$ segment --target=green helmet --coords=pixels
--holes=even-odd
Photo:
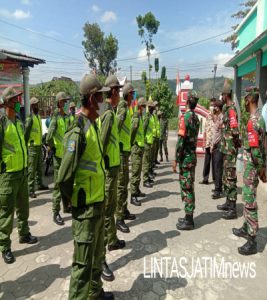
[[[147,101],[147,106],[150,107],[155,107],[155,104],[153,100],[151,99],[149,99],[148,103]]]
[[[66,101],[70,99],[71,99],[71,97],[66,95],[66,93],[61,91],[62,92],[58,92],[56,96],[56,102],[63,101],[61,100],[66,100]]]
[[[112,75],[108,76],[105,82],[105,86],[112,88],[116,88],[115,87],[121,88],[122,86],[119,82],[116,76],[115,75]]]
[[[196,91],[194,90],[190,90],[187,95],[187,98],[188,100],[195,99],[196,102],[197,100],[198,102],[199,98]]]
[[[144,97],[142,97],[138,99],[138,106],[145,106],[147,103]]]
[[[134,88],[131,83],[130,84],[129,82],[125,84],[122,89],[123,95],[123,97],[127,96],[130,92],[134,92],[135,91]]]
[[[245,98],[249,96],[256,97],[260,96],[259,95],[259,88],[255,86],[251,86],[249,87],[248,87],[244,90],[246,91]]]
[[[30,105],[39,103],[39,99],[35,97],[32,97],[30,100]]]
[[[23,94],[23,92],[16,91],[13,87],[8,87],[3,91],[2,95],[2,99],[4,103],[8,103],[8,101],[19,96]]]
[[[103,87],[102,85],[95,75],[91,74],[86,74],[82,79],[80,83],[80,94],[86,96],[86,95],[90,95],[99,92],[106,92],[110,91],[110,88],[108,87]]]

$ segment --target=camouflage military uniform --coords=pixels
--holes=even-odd
[[[163,153],[162,146],[164,149],[165,154],[167,162],[168,160],[168,150],[167,146],[168,132],[168,119],[162,116],[160,120],[160,150],[159,148],[160,156],[161,160],[163,160]]]
[[[237,188],[236,181],[237,183],[236,168],[236,162],[238,151],[239,136],[238,121],[237,113],[236,109],[234,105],[228,106],[224,105],[223,110],[223,130],[221,143],[220,150],[224,155],[223,178],[224,191],[228,200],[236,202],[237,198]]]
[[[258,230],[258,209],[256,199],[256,192],[259,181],[258,179],[259,173],[263,168],[265,171],[266,157],[264,145],[265,129],[264,119],[262,118],[259,109],[253,114],[251,114],[249,119],[246,133],[243,140],[244,148],[244,158],[243,195],[243,199],[245,203],[244,210],[244,222],[247,232],[251,236],[255,236]]]
[[[200,124],[199,120],[194,111],[188,110],[185,114],[181,116],[179,129],[178,136],[179,134],[178,141],[176,147],[176,160],[179,164],[180,174],[180,184],[182,200],[185,206],[184,209],[186,215],[191,215],[194,213],[195,205],[194,180],[195,182],[195,169],[197,161],[196,150],[198,133]]]

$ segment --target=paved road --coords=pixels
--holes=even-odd
[[[156,185],[153,189],[142,189],[147,195],[140,208],[129,205],[130,211],[137,214],[137,219],[129,222],[131,232],[127,234],[118,233],[119,237],[126,239],[127,245],[125,249],[108,253],[107,259],[116,277],[115,281],[111,283],[104,283],[104,289],[114,291],[116,299],[143,299],[148,300],[161,299],[208,299],[266,299],[267,257],[267,206],[266,187],[261,184],[258,193],[260,228],[258,240],[259,253],[251,257],[243,257],[237,253],[237,247],[243,244],[245,240],[234,237],[231,233],[231,227],[242,225],[242,209],[240,187],[238,198],[238,220],[226,221],[220,218],[221,213],[216,210],[216,205],[223,200],[212,200],[210,196],[213,185],[205,186],[195,184],[197,203],[195,217],[196,230],[188,232],[178,232],[175,226],[178,217],[183,216],[183,207],[181,201],[177,175],[171,172],[170,163],[163,162],[159,167]],[[19,245],[16,228],[12,235],[12,248],[17,261],[11,265],[6,265],[0,259],[0,299],[67,299],[73,248],[71,232],[71,215],[64,215],[66,223],[62,228],[52,223],[51,204],[51,191],[49,192],[39,192],[37,199],[31,200],[30,224],[32,234],[37,235],[41,241],[35,245]],[[176,138],[174,133],[170,133],[169,142],[169,150],[173,155]],[[196,174],[197,182],[201,179],[203,159],[199,158]],[[246,271],[253,278],[241,278],[241,270]],[[239,188],[242,184],[241,174],[239,174]],[[48,178],[48,184],[53,179]]]

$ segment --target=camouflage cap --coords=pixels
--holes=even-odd
[[[188,100],[192,99],[199,100],[199,98],[196,91],[194,90],[190,90],[187,94],[187,98]]]
[[[255,95],[259,95],[259,88],[255,86],[252,86],[248,87],[244,90],[246,91],[245,98],[249,96],[253,96],[254,97]]]
[[[124,96],[128,95],[130,93],[135,91],[134,88],[131,83],[129,83],[129,82],[125,84],[122,89],[123,95]]]
[[[30,100],[30,105],[39,103],[39,99],[35,97],[32,97]]]
[[[112,75],[108,76],[105,82],[105,86],[112,88],[119,87],[117,88],[121,88],[123,85],[120,84],[116,76],[115,75]]]
[[[144,97],[142,97],[138,99],[138,106],[145,106],[147,103]]]
[[[154,105],[157,106],[158,106],[158,101],[154,101]]]
[[[150,107],[155,107],[154,101],[150,99],[147,103],[147,106]]]
[[[158,116],[161,116],[163,113],[159,110],[157,113]]]
[[[3,91],[2,95],[2,99],[4,103],[6,103],[10,100],[19,96],[23,94],[23,92],[21,91],[17,91],[12,87],[8,87]]]
[[[76,105],[74,102],[71,102],[69,106],[69,108],[70,108],[74,107],[75,109]]]
[[[66,95],[66,93],[64,92],[58,92],[56,96],[56,100],[57,102],[65,100],[67,100],[71,99],[71,97]]]
[[[110,88],[108,87],[103,87],[102,85],[95,75],[91,74],[86,74],[82,79],[80,83],[80,93],[83,95],[91,95],[97,93],[106,92],[110,91]]]

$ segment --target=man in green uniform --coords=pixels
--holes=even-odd
[[[53,204],[52,208],[53,214],[53,221],[58,225],[64,225],[64,221],[61,216],[59,212],[60,212],[60,207],[61,197],[57,181],[58,170],[60,166],[63,153],[63,138],[69,124],[68,116],[66,113],[66,107],[67,101],[71,98],[64,93],[66,92],[59,92],[56,96],[56,100],[58,109],[56,109],[51,119],[46,139],[47,143],[54,153],[53,159],[54,173],[54,182],[55,184],[53,194]],[[66,206],[63,202],[64,212],[70,212],[70,206]]]
[[[105,197],[105,168],[103,156],[103,149],[99,131],[96,121],[98,117],[98,111],[103,102],[103,92],[109,91],[109,88],[103,87],[94,75],[85,75],[81,81],[80,85],[81,103],[82,107],[81,112],[77,117],[66,133],[64,139],[64,153],[58,175],[58,182],[62,196],[63,201],[67,203],[70,201],[72,205],[72,229],[74,241],[74,251],[69,292],[69,299],[77,300],[96,299],[114,299],[113,293],[107,293],[103,291],[101,278],[103,257],[104,239]]]
[[[238,148],[240,147],[239,133],[238,124],[238,117],[236,108],[232,99],[232,91],[230,85],[226,84],[223,89],[222,96],[222,100],[224,104],[223,109],[223,130],[221,142],[220,146],[220,150],[223,154],[223,179],[224,189],[226,197],[226,201],[224,204],[216,206],[218,210],[223,210],[225,211],[222,216],[225,219],[233,219],[237,218],[236,206],[237,194],[237,188],[236,161],[238,152]]]
[[[238,248],[238,252],[243,255],[257,254],[257,246],[256,237],[259,225],[258,224],[258,208],[256,198],[257,187],[259,183],[259,177],[262,182],[266,182],[266,154],[264,145],[266,133],[265,123],[258,108],[259,93],[257,88],[248,88],[245,98],[245,105],[246,111],[250,113],[250,114],[243,140],[244,153],[243,155],[244,159],[243,194],[243,199],[245,203],[243,212],[244,218],[243,226],[239,229],[233,227],[233,234],[240,237],[246,238],[248,241],[242,246]]]
[[[74,121],[75,117],[76,109],[76,104],[73,102],[71,102],[69,106],[69,113],[70,111],[69,116],[69,120],[70,124]]]
[[[48,187],[43,184],[42,177],[42,123],[39,114],[39,99],[34,97],[30,99],[31,114],[27,117],[25,125],[25,141],[28,146],[28,180],[29,194],[31,198],[36,198],[35,189],[35,182],[37,181],[38,186],[37,190],[48,190]]]
[[[178,230],[190,230],[194,229],[194,225],[193,216],[195,208],[195,196],[194,189],[195,173],[195,169],[197,162],[196,150],[197,144],[197,140],[200,124],[199,120],[197,116],[194,111],[197,104],[199,98],[197,96],[196,92],[193,90],[188,92],[187,98],[187,110],[180,118],[178,134],[178,141],[176,147],[176,159],[173,163],[173,170],[176,174],[177,163],[179,163],[180,177],[179,179],[180,183],[182,201],[184,202],[185,218],[179,218],[176,226]]]
[[[159,110],[158,109],[158,103],[159,102],[155,101],[155,109],[153,113],[154,121],[155,125],[155,129],[154,146],[154,159],[153,164],[154,168],[157,164],[161,164],[160,163],[158,160],[159,145],[160,137],[160,122],[158,114]]]
[[[129,227],[125,224],[124,220],[132,219],[133,215],[129,211],[127,208],[128,186],[129,180],[129,157],[131,149],[131,119],[130,112],[129,108],[133,99],[134,93],[134,88],[130,83],[126,83],[122,89],[123,95],[123,99],[120,100],[117,110],[118,126],[119,135],[120,155],[120,167],[118,179],[118,191],[117,195],[116,222],[117,229],[125,233],[130,233]]]
[[[11,250],[11,242],[10,237],[13,227],[14,212],[16,209],[18,231],[19,233],[19,242],[24,243],[33,244],[37,242],[37,238],[31,235],[28,224],[29,212],[29,201],[27,177],[27,150],[24,135],[23,125],[16,115],[20,110],[20,106],[19,97],[23,92],[17,92],[13,87],[8,87],[3,91],[2,98],[5,112],[0,119],[0,158],[1,162],[0,183],[0,250],[5,263],[9,264],[13,263],[15,259]]]
[[[115,113],[120,97],[119,94],[121,86],[116,76],[111,74],[106,80],[105,85],[111,89],[107,94],[106,105],[104,114],[100,117],[101,129],[101,138],[103,146],[103,155],[105,163],[106,174],[105,191],[105,228],[104,251],[104,256],[102,278],[109,281],[114,280],[113,272],[110,270],[106,261],[106,245],[109,251],[120,249],[125,247],[125,240],[119,240],[117,236],[117,231],[115,221],[115,215],[117,199],[117,183],[120,164],[119,133],[118,135],[118,122]]]
[[[140,191],[140,186],[142,166],[142,161],[144,149],[144,144],[145,140],[144,135],[143,117],[143,112],[146,108],[146,102],[143,97],[138,100],[137,110],[134,114],[132,119],[131,140],[131,146],[132,144],[131,152],[132,172],[131,181],[130,179],[131,187],[131,202],[133,205],[140,206],[141,204],[137,197],[145,197],[145,194]]]
[[[153,183],[154,183],[153,179],[149,176],[153,175],[151,174],[152,166],[152,161],[151,157],[153,152],[152,153],[153,141],[153,132],[154,124],[153,111],[155,107],[154,101],[150,100],[147,103],[147,107],[148,109],[145,115],[144,120],[144,128],[145,142],[143,160],[143,186],[149,188],[153,187]]]
[[[167,146],[168,132],[168,120],[165,116],[163,112],[162,115],[160,117],[160,147],[159,151],[160,155],[160,160],[162,163],[163,159],[163,149],[161,148],[164,148],[165,155],[167,163],[169,161],[168,158],[168,150]]]

